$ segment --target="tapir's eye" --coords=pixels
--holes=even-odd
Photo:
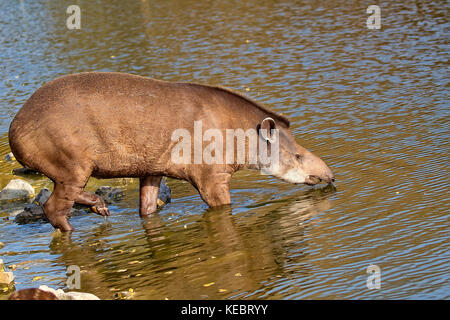
[[[300,161],[302,157],[301,156],[301,155],[297,153],[295,156],[296,156],[296,159]]]

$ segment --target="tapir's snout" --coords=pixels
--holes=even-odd
[[[300,184],[315,185],[322,182],[329,183],[327,184],[334,183],[335,178],[332,172],[322,159],[300,146],[298,146],[296,154],[288,152],[283,153],[278,170],[274,170],[272,174],[285,181],[296,184]]]
[[[319,183],[323,181],[327,182],[328,184],[333,183],[334,183],[335,179],[333,175],[331,174],[332,175],[327,175],[322,177],[314,175],[310,175],[306,177],[305,182],[306,184],[310,185],[314,185]]]
[[[306,176],[304,184],[313,185],[323,182],[330,184],[335,182],[335,178],[332,172],[322,159],[310,152],[306,151],[303,157],[302,162],[303,171],[305,172]]]

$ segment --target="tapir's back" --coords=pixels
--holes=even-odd
[[[48,167],[55,166],[66,167],[78,163],[91,168],[94,176],[102,177],[141,176],[147,174],[167,173],[171,166],[170,151],[177,142],[171,141],[172,133],[177,129],[193,130],[195,120],[203,120],[203,130],[210,128],[222,129],[229,128],[254,128],[266,117],[278,117],[282,123],[288,121],[245,98],[225,89],[185,83],[172,83],[124,73],[103,73],[93,72],[63,76],[44,85],[33,94],[18,113],[11,124],[9,135],[11,149],[18,161],[49,176]]]
[[[81,159],[90,159],[99,170],[99,175],[139,175],[139,170],[145,170],[146,162],[157,166],[170,160],[160,158],[167,155],[171,134],[176,128],[183,128],[190,117],[195,118],[201,108],[201,104],[196,103],[195,98],[186,98],[187,91],[180,88],[180,84],[172,83],[121,73],[82,73],[61,77],[46,84],[36,91],[19,111],[10,126],[9,136],[11,148],[17,159],[24,165],[39,170],[39,163],[57,153],[61,156],[65,154]],[[59,156],[57,161],[65,161]]]

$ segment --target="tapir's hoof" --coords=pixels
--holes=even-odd
[[[104,207],[92,206],[91,209],[93,212],[99,215],[104,216],[110,216],[110,214],[109,210],[105,205]]]

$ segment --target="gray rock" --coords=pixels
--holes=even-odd
[[[34,203],[33,203],[26,205],[23,211],[15,216],[15,221],[20,224],[24,224],[33,222],[41,220],[47,220],[43,210],[41,206]]]
[[[34,188],[27,182],[23,180],[19,179],[12,179],[7,185],[7,186],[0,191],[0,201],[20,201],[27,200],[34,195]]]
[[[34,175],[42,175],[39,172],[32,169],[25,167],[21,167],[23,168],[17,168],[12,170],[12,173],[15,175],[23,176]]]
[[[46,200],[47,201],[51,194],[51,192],[49,189],[45,188],[43,188],[36,197],[33,201],[33,203],[37,204],[41,206],[45,204]]]
[[[107,204],[118,202],[123,198],[124,194],[123,190],[119,188],[113,188],[110,186],[100,186],[95,192],[95,193],[103,198]]]
[[[169,186],[168,186],[166,182],[166,178],[164,178],[161,180],[158,198],[160,200],[165,204],[169,203],[171,200],[171,190]]]

